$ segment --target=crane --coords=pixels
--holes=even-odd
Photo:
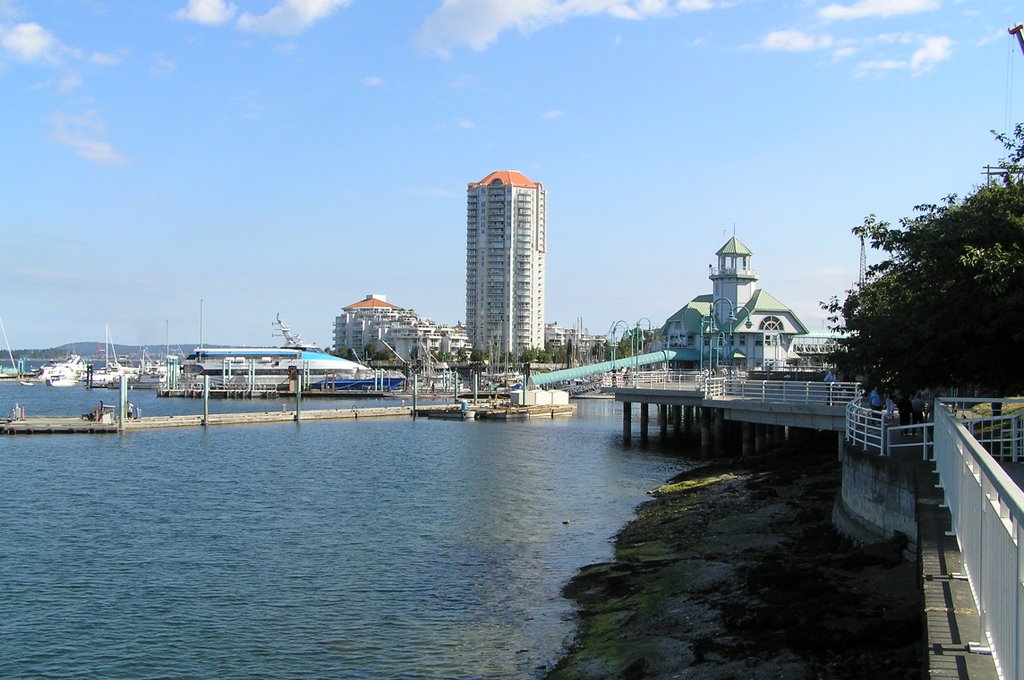
[[[1019,44],[1021,49],[1022,53],[1024,53],[1024,35],[1022,35],[1022,31],[1024,31],[1024,24],[1018,24],[1018,25],[1007,30],[1010,35],[1016,35]]]

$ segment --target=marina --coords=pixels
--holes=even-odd
[[[294,399],[285,399],[277,395],[281,410],[252,410],[209,413],[209,405],[204,405],[204,413],[153,415],[139,416],[137,405],[127,401],[123,410],[104,402],[79,416],[63,414],[45,415],[26,415],[26,406],[15,404],[7,418],[0,420],[0,434],[108,434],[123,431],[132,432],[157,429],[311,421],[422,417],[429,418],[467,420],[474,419],[507,420],[571,416],[577,411],[574,404],[514,406],[506,402],[491,400],[471,403],[467,401],[418,404],[416,399],[410,400],[408,406],[403,399],[400,405],[384,405],[394,401],[377,399],[375,405],[305,409]]]
[[[610,557],[609,539],[651,488],[679,470],[680,458],[663,452],[624,449],[619,443],[615,402],[590,400],[574,416],[495,423],[471,418],[459,423],[431,417],[355,417],[344,420],[305,420],[317,411],[354,406],[361,414],[402,403],[371,399],[303,406],[301,426],[289,421],[219,427],[152,428],[143,433],[7,437],[0,448],[0,512],[6,530],[0,532],[1,574],[8,597],[0,598],[0,616],[7,622],[0,677],[65,676],[85,667],[98,677],[300,677],[540,679],[559,657],[575,629],[572,604],[561,596],[561,587],[581,566]],[[28,404],[29,418],[88,412],[105,391],[0,384],[5,405]],[[196,400],[162,399],[147,391],[130,396],[143,413],[141,420],[198,421]],[[253,409],[253,402],[224,400],[211,404],[210,422]],[[259,402],[259,409],[292,411],[287,402]]]

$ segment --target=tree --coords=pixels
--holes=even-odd
[[[939,203],[916,206],[916,217],[901,219],[898,228],[871,215],[852,232],[870,241],[872,249],[885,252],[889,257],[868,270],[866,279],[850,290],[842,304],[835,298],[825,307],[831,312],[835,329],[846,333],[832,359],[843,372],[908,390],[939,386],[984,388],[1002,395],[1024,389],[1024,367],[1016,354],[1024,341],[1024,186],[1019,163],[1024,157],[1024,126],[1018,124],[1012,137],[996,135],[1011,155],[999,165],[1006,171],[999,182],[984,184],[962,200],[952,194]]]

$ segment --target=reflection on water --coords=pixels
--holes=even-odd
[[[536,678],[557,659],[573,628],[572,611],[559,589],[580,566],[610,557],[610,538],[650,487],[677,472],[682,461],[664,454],[619,446],[621,411],[608,401],[585,401],[576,418],[508,423],[397,419],[313,422],[100,435],[0,437],[0,677],[241,677]],[[69,414],[98,401],[97,391],[0,385],[4,409],[21,402],[33,413]],[[132,393],[145,414],[202,412],[202,402],[158,399],[151,393]],[[261,401],[211,403],[212,411],[281,409]]]

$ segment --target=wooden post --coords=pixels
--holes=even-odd
[[[713,438],[716,446],[721,447],[724,442],[724,414],[723,409],[719,408],[713,409],[714,423],[714,429]]]
[[[640,405],[640,435],[642,444],[648,442],[649,411],[649,404],[643,401]]]
[[[754,424],[745,421],[742,425],[742,441],[741,456],[749,456],[753,454],[754,450]]]
[[[417,416],[418,398],[418,375],[414,373],[412,379],[412,416],[414,420]]]
[[[630,402],[623,402],[623,441],[628,444],[631,439],[631,427],[632,405]]]
[[[126,375],[122,374],[119,381],[119,397],[118,420],[118,430],[124,430],[124,423],[128,400],[127,395],[128,379]]]
[[[208,375],[204,375],[203,394],[203,427],[207,426],[209,417],[210,380]]]
[[[678,436],[681,432],[683,407],[680,405],[675,405],[672,407],[673,411],[673,422],[674,434]]]

